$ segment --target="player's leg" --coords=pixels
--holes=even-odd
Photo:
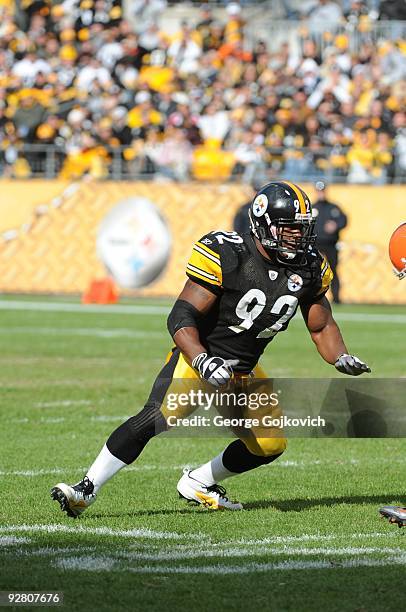
[[[118,472],[123,468],[135,461],[151,438],[167,429],[166,421],[160,410],[163,401],[173,380],[180,356],[179,350],[175,348],[170,355],[165,365],[160,372],[153,386],[149,397],[143,409],[136,415],[131,417],[117,428],[109,437],[100,452],[82,480],[74,485],[59,483],[52,488],[51,493],[52,498],[58,501],[61,507],[69,516],[76,517],[94,502],[99,489]]]
[[[234,433],[239,437],[230,443],[221,453],[206,463],[193,470],[185,471],[178,484],[178,491],[182,494],[188,492],[191,497],[191,491],[200,485],[212,490],[219,490],[222,494],[223,498],[227,499],[224,487],[219,487],[218,483],[228,478],[254,469],[272,462],[284,452],[287,443],[282,430],[271,430],[260,425],[249,430],[242,428],[235,429]],[[254,372],[255,379],[265,379],[266,375],[258,365]],[[263,392],[271,393],[272,389],[268,381],[264,381]],[[255,414],[261,420],[264,412],[269,413],[269,406]],[[242,509],[242,504],[236,504],[232,509]],[[281,416],[281,411],[277,410],[273,416]],[[245,418],[254,415],[244,413]]]
[[[279,442],[272,450],[268,447],[263,446],[261,455],[254,454],[247,445],[247,439],[235,439],[218,455],[211,460],[194,470],[185,470],[177,486],[178,492],[187,499],[194,500],[211,509],[224,509],[238,510],[243,508],[242,503],[230,501],[227,497],[225,488],[217,484],[232,476],[236,476],[272,462],[281,455],[286,445]]]

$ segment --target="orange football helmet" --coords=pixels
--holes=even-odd
[[[394,268],[394,272],[399,279],[406,277],[406,222],[404,222],[396,228],[391,237],[389,243],[389,256]]]

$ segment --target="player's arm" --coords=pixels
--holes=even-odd
[[[349,354],[343,339],[339,328],[333,317],[330,305],[326,297],[322,296],[319,300],[301,305],[302,314],[311,337],[316,346],[319,353],[326,362],[335,366],[340,372],[347,374],[356,376],[366,372],[370,372],[370,368],[355,356]]]
[[[222,276],[221,259],[218,246],[210,234],[195,243],[187,265],[186,273],[189,278],[177,300],[168,318],[168,329],[176,345],[181,351],[187,360],[202,378],[217,386],[227,383],[232,375],[232,366],[237,363],[207,353],[207,349],[202,342],[199,333],[199,322],[211,309],[222,292]]]
[[[181,351],[190,363],[201,353],[205,353],[206,349],[201,342],[198,329],[199,320],[212,308],[217,299],[216,295],[204,287],[196,283],[191,280],[187,280],[186,284],[178,297],[168,318],[168,328],[176,345]]]
[[[311,337],[316,346],[318,351],[325,361],[331,364],[335,363],[339,356],[348,352],[340,331],[338,326],[333,317],[330,305],[326,297],[324,295],[320,300],[310,304],[305,304],[301,305],[302,314]]]

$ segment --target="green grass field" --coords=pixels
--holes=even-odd
[[[379,519],[378,505],[406,502],[406,443],[399,439],[293,439],[282,459],[269,466],[225,482],[230,495],[246,504],[243,512],[215,513],[186,505],[177,498],[176,483],[184,465],[195,466],[219,452],[226,441],[219,439],[154,438],[137,462],[106,485],[95,505],[78,521],[67,518],[48,494],[51,486],[61,480],[71,482],[79,479],[110,433],[123,420],[140,409],[170,345],[165,323],[167,302],[139,301],[136,313],[130,303],[115,311],[82,308],[67,300],[1,298],[0,305],[0,373],[1,395],[0,422],[0,590],[63,590],[66,610],[207,610],[215,608],[232,610],[369,611],[404,609],[406,586],[406,532]],[[369,363],[375,377],[405,376],[406,314],[396,307],[343,306],[335,310],[349,348]],[[263,365],[273,376],[330,377],[337,373],[320,360],[301,322],[293,320],[288,331],[274,340],[263,360]]]

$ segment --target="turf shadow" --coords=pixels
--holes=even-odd
[[[308,499],[299,498],[281,501],[275,500],[258,500],[251,502],[244,503],[244,510],[273,509],[283,512],[299,512],[319,506],[332,506],[342,504],[349,504],[347,505],[360,504],[387,505],[396,500],[402,500],[404,496],[401,492],[396,493],[392,492],[385,494],[372,496],[368,495],[333,497],[327,497]],[[165,509],[135,510],[130,512],[104,513],[90,514],[85,516],[87,521],[111,518],[123,518],[127,517],[132,518],[146,516],[152,516],[187,515],[198,512],[203,512],[207,514],[203,508],[192,506],[187,508],[177,509]]]
[[[252,502],[244,503],[244,510],[251,510],[271,508],[284,512],[298,512],[318,506],[332,506],[340,504],[363,504],[386,505],[390,504],[392,500],[401,500],[405,495],[400,492],[390,492],[390,493],[378,495],[367,495],[327,497],[308,499],[302,499],[300,498],[280,501],[276,500],[259,500]]]

